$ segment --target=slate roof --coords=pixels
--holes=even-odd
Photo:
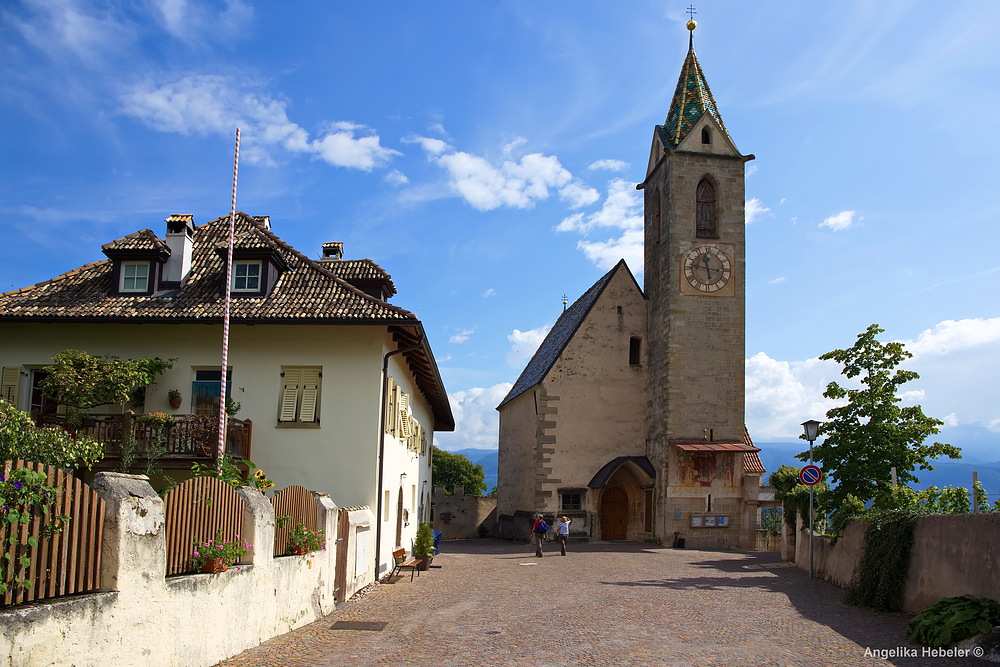
[[[681,70],[677,85],[664,125],[656,126],[665,145],[675,149],[703,115],[707,112],[717,121],[722,130],[728,134],[717,105],[711,92],[704,74],[697,59],[693,45],[693,32],[689,42],[689,50]]]
[[[499,409],[527,390],[543,381],[545,377],[572,338],[615,273],[623,267],[628,270],[623,258],[617,265],[601,278],[566,310],[560,316],[518,378],[511,390],[495,409]]]
[[[361,282],[384,283],[388,285],[390,290],[390,295],[395,295],[397,291],[389,273],[371,259],[356,259],[348,260],[331,258],[320,260],[321,265],[332,273],[349,282]]]
[[[225,246],[228,229],[228,215],[196,227],[194,234],[191,273],[181,289],[150,296],[111,296],[112,260],[105,260],[88,264],[36,285],[0,294],[0,320],[119,321],[126,318],[132,322],[205,322],[221,321],[223,309],[224,260],[216,250]],[[413,313],[370,296],[348,283],[317,261],[311,260],[290,246],[252,217],[240,212],[236,215],[236,235],[239,249],[271,249],[289,267],[280,277],[271,293],[264,297],[240,297],[232,300],[231,315],[234,322],[274,323],[319,321],[329,323],[419,323]],[[170,250],[150,230],[146,229],[103,246],[105,250]]]

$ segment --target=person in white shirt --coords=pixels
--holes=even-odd
[[[569,532],[569,526],[572,520],[565,516],[562,516],[557,526],[557,538],[559,542],[562,556],[566,556],[566,548]]]

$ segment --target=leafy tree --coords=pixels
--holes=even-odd
[[[40,383],[42,390],[50,397],[59,403],[81,411],[107,404],[123,404],[128,401],[133,390],[144,387],[155,381],[156,377],[171,367],[175,359],[164,360],[158,357],[145,357],[138,359],[120,359],[112,355],[107,355],[103,358],[72,349],[67,349],[53,356],[54,364],[43,368],[48,374]]]
[[[455,485],[464,485],[465,493],[469,495],[480,495],[486,490],[485,477],[485,472],[482,465],[474,464],[462,454],[454,454],[432,446],[432,485],[437,486],[443,486],[448,493],[452,493]]]
[[[806,525],[808,521],[809,495],[809,487],[801,483],[799,479],[800,468],[783,464],[768,477],[767,485],[775,489],[775,499],[782,501],[782,512],[785,522],[794,529],[797,516],[801,515]],[[825,509],[829,503],[829,490],[825,481],[814,486],[814,518],[822,519],[827,514]]]
[[[821,356],[822,360],[834,360],[843,365],[842,374],[848,378],[858,378],[862,388],[848,389],[832,381],[824,393],[825,397],[837,400],[847,399],[848,404],[827,411],[827,421],[820,426],[818,433],[826,439],[814,448],[814,458],[823,468],[828,478],[837,484],[830,492],[832,506],[841,506],[851,494],[864,503],[891,492],[891,468],[895,467],[900,485],[920,482],[913,473],[915,469],[933,470],[929,460],[942,456],[961,458],[960,449],[946,443],[924,444],[927,437],[938,433],[943,422],[925,415],[920,406],[899,407],[901,386],[920,377],[917,373],[896,368],[903,360],[912,357],[900,342],[880,343],[875,337],[885,330],[872,323],[851,348],[834,350]],[[795,456],[802,461],[808,461],[808,451]]]
[[[0,399],[0,461],[21,459],[50,465],[60,468],[72,468],[82,465],[88,468],[104,457],[103,445],[86,436],[73,437],[70,433],[56,426],[39,428],[33,422],[29,414],[21,411],[6,400]]]

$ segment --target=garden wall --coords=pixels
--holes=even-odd
[[[497,504],[496,496],[468,495],[464,494],[464,486],[456,485],[453,494],[447,494],[441,486],[434,487],[433,499],[434,507],[434,519],[433,528],[442,532],[442,539],[472,539],[480,537],[479,527],[485,525],[488,530],[487,535],[493,535],[493,524],[497,521],[494,514]]]
[[[939,514],[917,518],[909,572],[903,591],[903,610],[913,614],[942,598],[968,594],[1000,600],[1000,514]],[[814,574],[844,588],[848,585],[863,551],[865,526],[853,520],[846,528],[842,537],[834,544],[827,538],[815,537]],[[799,568],[809,571],[809,545],[808,530],[797,533],[795,562]]]
[[[328,549],[308,555],[275,558],[272,553],[276,517],[270,502],[258,491],[247,486],[238,491],[244,502],[243,536],[255,545],[250,556],[252,562],[219,574],[194,574],[165,578],[166,552],[164,505],[144,476],[99,472],[92,485],[105,502],[105,524],[102,548],[101,591],[0,610],[0,662],[9,666],[73,665],[77,667],[115,665],[209,666],[282,633],[318,619],[334,610],[335,543],[337,530],[337,508],[326,494],[315,494],[319,510],[319,526],[326,531]]]

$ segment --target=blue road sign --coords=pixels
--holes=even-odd
[[[800,471],[799,478],[802,483],[807,486],[812,486],[818,483],[822,480],[823,474],[822,470],[817,466],[809,464],[811,465],[804,466]]]

